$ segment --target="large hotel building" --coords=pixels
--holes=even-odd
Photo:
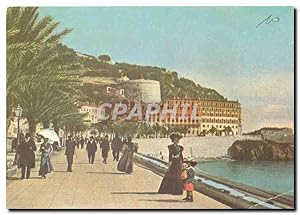
[[[238,101],[220,100],[211,100],[196,98],[182,98],[176,97],[170,98],[166,101],[162,102],[161,97],[160,83],[158,81],[139,79],[124,82],[124,84],[108,85],[105,89],[107,94],[113,97],[116,96],[129,105],[127,114],[135,102],[142,104],[143,114],[143,120],[152,125],[157,123],[164,127],[173,126],[181,126],[188,129],[187,135],[242,135],[241,110],[241,105]],[[163,116],[161,112],[156,114],[152,114],[148,119],[145,119],[145,114],[148,103],[155,103],[160,105],[160,109],[162,110],[166,103],[167,102],[168,109],[172,109],[175,106],[177,106],[176,116],[171,117],[171,113]],[[89,114],[85,117],[85,122],[90,124],[99,122],[96,112],[97,112],[95,104],[83,104],[80,108],[80,112]],[[181,118],[183,112],[185,112],[185,119]],[[187,105],[187,108],[183,108],[183,105]],[[138,121],[138,119],[132,119]],[[195,111],[195,106],[197,107]]]
[[[188,98],[173,98],[168,100],[168,108],[171,109],[174,105],[178,106],[177,109],[176,117],[172,118],[170,113],[162,120],[161,113],[152,116],[148,119],[149,123],[153,124],[158,123],[158,124],[168,126],[168,125],[181,126],[188,128],[188,135],[196,135],[207,134],[214,135],[209,132],[213,129],[221,135],[225,135],[225,129],[230,128],[230,135],[242,135],[241,112],[241,104],[237,101],[231,101],[223,100],[225,101],[213,100],[192,99]],[[185,114],[185,119],[181,119],[182,112],[183,110],[182,105],[186,104],[188,107]],[[193,117],[193,108],[197,107]]]
[[[143,119],[148,123],[152,125],[157,123],[162,126],[168,127],[169,126],[180,126],[188,128],[187,135],[191,136],[204,135],[242,135],[241,110],[241,106],[238,101],[216,100],[208,100],[185,98],[172,98],[167,100],[167,109],[170,110],[177,106],[176,113],[172,118],[170,111],[162,118],[162,113],[165,103],[159,103],[161,108],[159,113],[150,115],[147,120],[145,116],[147,103],[142,103],[143,115]],[[83,113],[88,113],[84,120],[90,125],[99,122],[97,118],[97,106],[94,104],[82,104],[79,111]],[[182,118],[182,112],[185,112],[183,120]],[[182,107],[185,105],[187,106],[186,110]],[[137,117],[132,119],[138,121]],[[133,104],[129,105],[129,110]],[[210,132],[214,129],[214,133]],[[103,114],[105,115],[105,110]]]

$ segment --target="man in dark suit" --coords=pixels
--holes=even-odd
[[[68,165],[67,170],[67,172],[72,172],[73,157],[75,153],[75,143],[71,138],[71,136],[68,136],[68,138],[66,142],[66,149],[65,154],[67,158]]]
[[[19,155],[18,169],[19,168],[21,168],[21,179],[24,179],[25,177],[25,169],[26,171],[26,179],[30,178],[31,168],[35,168],[35,155],[34,151],[36,151],[36,146],[34,142],[28,133],[27,133],[24,140],[22,140],[20,144],[17,147],[17,152]]]
[[[107,161],[107,160],[109,149],[110,148],[109,145],[108,135],[105,135],[105,137],[103,141],[102,141],[100,146],[101,146],[102,151],[103,163],[105,163],[106,165]]]
[[[81,148],[82,150],[84,147],[85,141],[83,137],[82,136],[80,140]]]
[[[93,137],[94,136],[91,136],[89,141],[87,142],[86,151],[87,149],[88,155],[89,163],[93,164],[94,162],[95,157],[95,153],[97,150],[97,146],[96,142]]]
[[[112,149],[113,161],[118,161],[119,159],[119,153],[121,149],[122,145],[122,141],[118,135],[116,135],[114,139],[112,141],[111,147]]]

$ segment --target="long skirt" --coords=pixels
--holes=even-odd
[[[102,158],[107,158],[108,156],[108,151],[106,151],[102,150]]]
[[[178,195],[182,195],[183,191],[183,182],[181,178],[181,173],[182,169],[180,160],[178,159],[173,159],[172,164],[167,171],[161,183],[158,193],[161,194],[167,194]]]
[[[129,151],[125,151],[123,154],[123,155],[119,161],[117,167],[118,171],[129,173],[132,173],[133,171],[133,152]]]
[[[50,161],[50,157],[48,156],[43,156],[42,154],[41,159],[40,168],[39,172],[39,176],[44,176],[48,173],[52,172],[53,168]]]

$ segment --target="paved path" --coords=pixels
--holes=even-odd
[[[105,165],[100,162],[100,152],[96,153],[96,162],[93,164],[88,164],[87,155],[84,149],[77,150],[77,159],[74,158],[73,173],[66,172],[66,160],[63,152],[52,158],[52,163],[55,170],[51,173],[47,175],[47,179],[41,179],[38,175],[38,168],[33,169],[31,179],[19,180],[20,174],[20,169],[15,177],[12,177],[7,180],[7,208],[13,209],[22,208],[57,208],[116,209],[126,208],[139,209],[147,209],[198,208],[228,208],[228,207],[208,197],[196,192],[194,195],[194,203],[188,203],[181,200],[184,196],[177,196],[156,194],[162,178],[150,171],[136,165],[134,165],[134,170],[133,174],[129,175],[121,173],[116,170],[116,163],[112,161],[111,154],[109,153],[108,164]],[[36,163],[37,168],[40,163]]]

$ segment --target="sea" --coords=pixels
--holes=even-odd
[[[196,167],[196,172],[204,172],[211,175],[228,179],[228,180],[244,184],[264,190],[279,193],[283,193],[288,192],[288,195],[293,196],[294,194],[294,161],[241,161],[219,160],[216,161],[210,161],[198,163]]]

